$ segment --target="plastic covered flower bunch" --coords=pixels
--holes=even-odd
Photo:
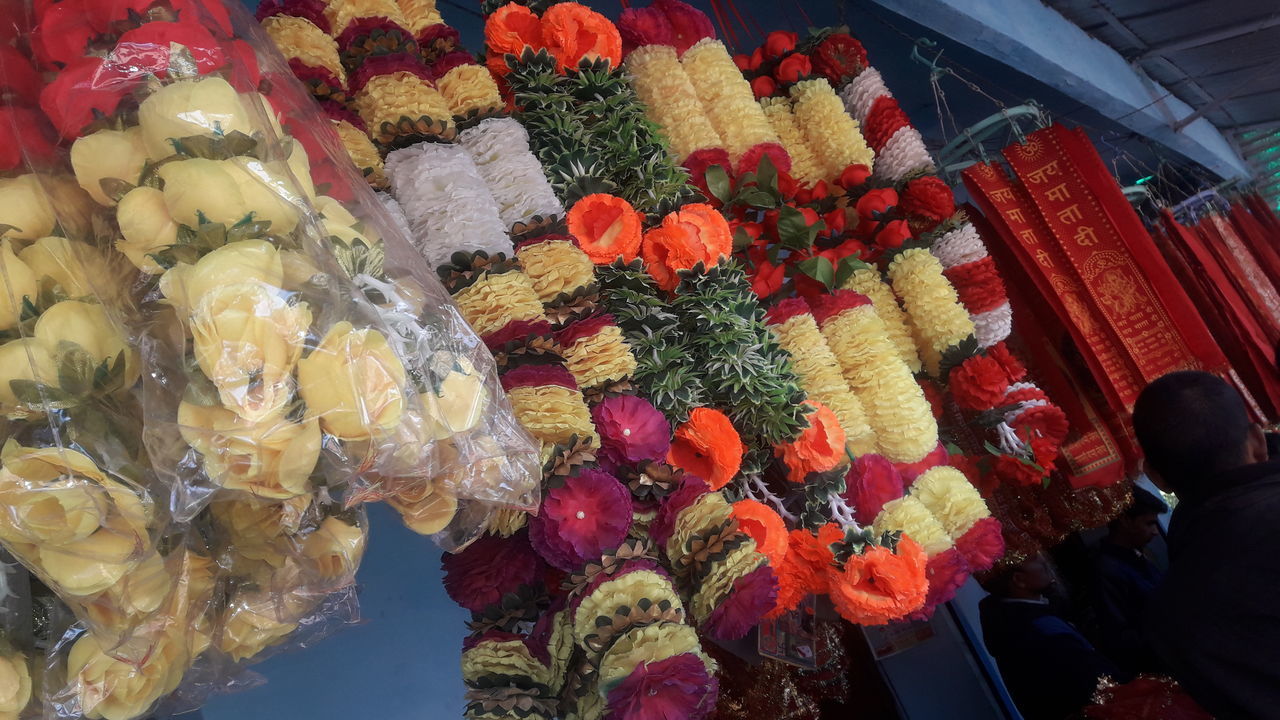
[[[80,186],[99,189],[98,241],[117,246],[143,274],[142,296],[147,322],[147,362],[162,369],[150,395],[148,439],[174,487],[172,502],[176,516],[190,518],[210,501],[230,496],[281,502],[304,496],[323,486],[339,491],[350,478],[356,500],[408,493],[422,500],[424,484],[450,495],[529,506],[536,494],[532,446],[510,419],[480,343],[462,323],[435,282],[385,221],[357,176],[337,159],[337,141],[328,127],[307,121],[309,102],[276,55],[260,57],[241,37],[269,47],[237,8],[236,29],[202,16],[164,8],[162,13],[124,15],[136,27],[121,34],[105,57],[66,55],[67,68],[41,94],[41,105],[73,147],[72,162]],[[163,51],[150,39],[155,21],[175,26]],[[270,80],[271,99],[257,94],[263,78]]]

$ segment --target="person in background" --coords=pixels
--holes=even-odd
[[[1025,720],[1061,720],[1075,714],[1088,704],[1102,677],[1107,675],[1121,682],[1130,679],[1105,656],[1096,650],[1074,626],[1054,612],[1045,593],[1055,584],[1055,578],[1045,557],[1038,555],[991,576],[983,584],[990,594],[979,606],[984,643],[996,661],[1008,690]]]
[[[1280,717],[1280,541],[1280,460],[1269,460],[1263,431],[1251,423],[1241,395],[1222,379],[1208,373],[1185,371],[1162,376],[1141,392],[1132,415],[1135,434],[1145,454],[1148,475],[1162,490],[1175,492],[1179,500],[1171,520],[1168,537],[1170,567],[1148,604],[1146,631],[1150,645],[1183,688],[1208,711],[1220,719]]]
[[[1135,674],[1160,670],[1160,664],[1146,640],[1142,629],[1147,602],[1164,575],[1143,553],[1144,548],[1159,534],[1158,516],[1169,510],[1162,500],[1141,487],[1134,486],[1133,503],[1108,525],[1108,533],[1100,543],[1096,560],[1091,599],[1098,630],[1096,639],[1099,648],[1128,673]]]

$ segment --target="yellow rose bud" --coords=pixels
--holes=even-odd
[[[317,529],[307,537],[302,546],[302,553],[312,564],[320,579],[331,586],[343,586],[353,582],[365,548],[366,534],[364,529],[331,516],[325,519]]]
[[[405,369],[380,332],[372,329],[355,330],[349,322],[340,322],[331,327],[319,346],[298,364],[299,391],[307,405],[309,416],[318,417],[325,431],[343,439],[364,439],[388,431],[397,425],[404,410],[406,375]]]
[[[37,177],[31,173],[13,178],[0,178],[0,226],[11,226],[7,228],[0,228],[0,237],[10,237],[23,240],[32,240],[49,235],[57,222],[46,191]]]
[[[184,672],[190,661],[190,657],[181,652],[181,648],[167,640],[160,642],[144,662],[137,663],[118,658],[108,652],[92,633],[85,633],[72,646],[67,662],[68,687],[79,701],[79,708],[85,718],[112,720],[130,720],[145,715],[152,705],[164,695],[171,682],[176,666]]]
[[[61,367],[67,353],[74,350],[68,343],[87,353],[95,369],[105,361],[110,369],[121,355],[125,364],[121,389],[133,387],[140,374],[140,363],[138,351],[110,319],[102,305],[73,300],[67,300],[55,304],[41,314],[36,323],[32,334],[52,352],[55,367]]]
[[[311,495],[303,495],[283,501],[267,501],[241,495],[229,500],[218,500],[210,505],[210,512],[218,528],[236,548],[236,553],[248,560],[265,563],[276,568],[284,566],[287,555],[297,554],[294,538],[311,503]],[[238,564],[233,570],[239,575],[240,571]]]
[[[479,421],[488,404],[489,397],[481,377],[470,362],[460,357],[455,360],[461,369],[450,372],[440,384],[438,392],[422,393],[423,406],[439,428],[436,439],[441,439],[472,429]]]
[[[40,411],[30,409],[17,398],[10,383],[15,380],[30,381],[46,385],[56,385],[58,381],[57,367],[53,356],[48,347],[34,338],[23,338],[0,344],[0,412],[12,419],[23,419],[40,413]]]
[[[258,655],[266,648],[278,642],[297,628],[297,622],[313,609],[319,599],[296,591],[287,592],[280,597],[264,591],[242,591],[231,598],[222,619],[223,632],[219,640],[219,648],[234,660],[238,661]]]
[[[410,497],[389,497],[387,502],[402,515],[403,522],[407,528],[419,534],[428,536],[443,531],[452,521],[457,511],[457,499],[451,491],[436,484],[425,483],[424,487],[428,492],[416,492]]]
[[[250,115],[240,97],[227,81],[219,77],[207,76],[199,79],[182,81],[163,87],[145,99],[138,109],[138,121],[148,155],[157,161],[174,154],[173,140],[194,136],[226,135],[236,131],[248,134],[253,132]]]
[[[11,651],[0,658],[0,716],[9,715],[15,718],[29,704],[32,694],[32,683],[29,669],[25,655]]]
[[[70,161],[78,183],[99,205],[113,206],[117,203],[103,190],[101,180],[112,178],[137,186],[148,158],[141,129],[135,126],[122,131],[105,129],[77,139],[70,150]]]
[[[313,202],[318,198],[311,173],[310,160],[301,143],[294,141],[287,159],[287,166],[296,183],[296,187],[300,188],[309,200]]]
[[[143,272],[154,275],[164,273],[164,269],[148,256],[176,243],[178,228],[164,201],[164,192],[151,187],[143,186],[132,190],[121,199],[117,209],[117,218],[122,237],[116,240],[115,247]]]
[[[284,271],[279,250],[264,240],[246,240],[227,244],[205,255],[193,265],[180,264],[166,272],[160,279],[160,290],[170,302],[185,312],[191,312],[209,292],[229,285],[259,283],[272,288],[281,288],[284,278]]]
[[[37,566],[59,591],[75,596],[85,597],[97,594],[117,583],[136,566],[139,537],[104,527],[83,540],[57,546],[39,546]]]
[[[314,202],[314,207],[321,215],[324,220],[343,226],[350,227],[355,225],[357,220],[341,203],[331,196],[323,195],[316,198]]]
[[[22,299],[27,298],[34,303],[38,296],[38,277],[33,270],[14,253],[11,240],[4,239],[0,241],[0,330],[7,330],[16,326],[20,321],[24,304]]]
[[[250,158],[237,157],[230,160],[210,160],[198,158],[169,163],[158,170],[165,183],[164,196],[166,205],[174,221],[192,228],[198,227],[201,220],[231,226],[251,216],[254,221],[269,221],[271,233],[287,234],[297,226],[300,208],[290,200],[300,201],[302,196],[296,186],[282,172],[283,163],[266,163]]]
[[[99,293],[113,293],[116,289],[115,282],[105,282],[104,276],[109,268],[109,261],[98,249],[85,243],[56,236],[50,236],[38,240],[18,254],[20,258],[40,280],[42,289],[51,289],[55,286],[60,286],[64,294],[70,297],[83,297],[95,294],[92,277],[103,287],[98,288]]]
[[[183,439],[203,456],[203,466],[211,481],[223,488],[247,492],[256,497],[284,500],[306,494],[310,490],[309,479],[319,458],[321,438],[318,422],[313,419],[303,423],[296,423],[274,416],[256,424],[247,422],[231,411],[219,406],[203,406],[184,401],[179,405],[178,420]]]
[[[294,367],[298,364],[311,320],[311,312],[305,303],[291,305],[274,290],[262,284],[241,283],[213,289],[203,295],[192,310],[190,326],[196,360],[202,370],[218,389],[222,404],[252,424],[280,412],[292,395]]]

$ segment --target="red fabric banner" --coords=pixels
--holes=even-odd
[[[1253,216],[1265,227],[1269,230],[1273,243],[1280,243],[1280,219],[1269,205],[1256,193],[1252,193],[1243,197],[1246,206]]]
[[[1280,296],[1229,223],[1219,215],[1214,214],[1200,219],[1197,226],[1207,246],[1213,253],[1247,303],[1244,307],[1251,311],[1267,335],[1268,341],[1273,347],[1280,339]]]
[[[1280,248],[1277,248],[1276,237],[1238,200],[1231,207],[1229,217],[1240,238],[1250,250],[1258,264],[1266,274],[1273,287],[1280,288]]]

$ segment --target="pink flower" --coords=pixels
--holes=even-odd
[[[710,487],[700,478],[686,473],[680,486],[664,500],[658,512],[650,526],[650,533],[655,543],[661,546],[666,542],[674,530],[676,521],[681,511],[689,507],[700,497],[710,491]]]
[[[591,410],[592,418],[601,437],[601,445],[609,457],[620,463],[633,464],[648,460],[661,460],[665,457],[670,446],[671,428],[662,413],[646,400],[635,396],[618,396],[605,399]]]
[[[623,11],[617,24],[624,46],[624,54],[628,54],[636,48],[651,45],[675,46],[675,31],[666,15],[657,8],[651,6],[643,8],[628,8]]]
[[[956,548],[952,547],[930,558],[926,566],[926,574],[929,584],[924,607],[909,616],[912,619],[924,620],[929,618],[938,606],[953,599],[957,591],[967,580],[970,575],[969,566],[964,557]]]
[[[459,553],[443,555],[442,562],[445,589],[450,598],[466,609],[477,612],[499,602],[506,593],[515,592],[520,586],[535,583],[543,571],[544,565],[530,544],[528,533],[523,530],[508,538],[485,534]]]
[[[629,491],[612,475],[596,469],[584,469],[578,475],[567,478],[563,485],[546,492],[539,515],[529,520],[530,540],[535,550],[551,565],[572,572],[587,561],[615,548],[624,540],[631,521],[631,504]]]
[[[701,628],[711,639],[723,641],[740,639],[761,621],[775,606],[778,590],[778,580],[773,568],[768,565],[762,565],[746,575],[735,580],[732,590],[727,598],[713,610]]]
[[[651,6],[660,10],[666,17],[674,32],[674,45],[678,54],[682,54],[700,40],[715,37],[716,33],[709,17],[700,10],[689,4],[680,0],[656,0]]]
[[[949,456],[945,447],[941,442],[920,461],[912,463],[897,463],[896,467],[904,482],[908,487],[924,472],[934,467],[946,464]]]
[[[630,720],[702,720],[714,709],[718,692],[718,683],[713,674],[709,673],[702,659],[692,653],[684,653],[649,663],[640,663],[631,674],[607,693],[607,713],[609,717]]]
[[[964,557],[972,572],[981,572],[991,568],[1005,553],[1005,544],[999,521],[992,517],[987,517],[979,520],[955,542],[955,547]]]
[[[902,497],[904,486],[902,478],[892,462],[877,454],[862,454],[852,465],[846,479],[847,488],[844,497],[855,510],[855,518],[861,525],[870,525],[887,502]]]

